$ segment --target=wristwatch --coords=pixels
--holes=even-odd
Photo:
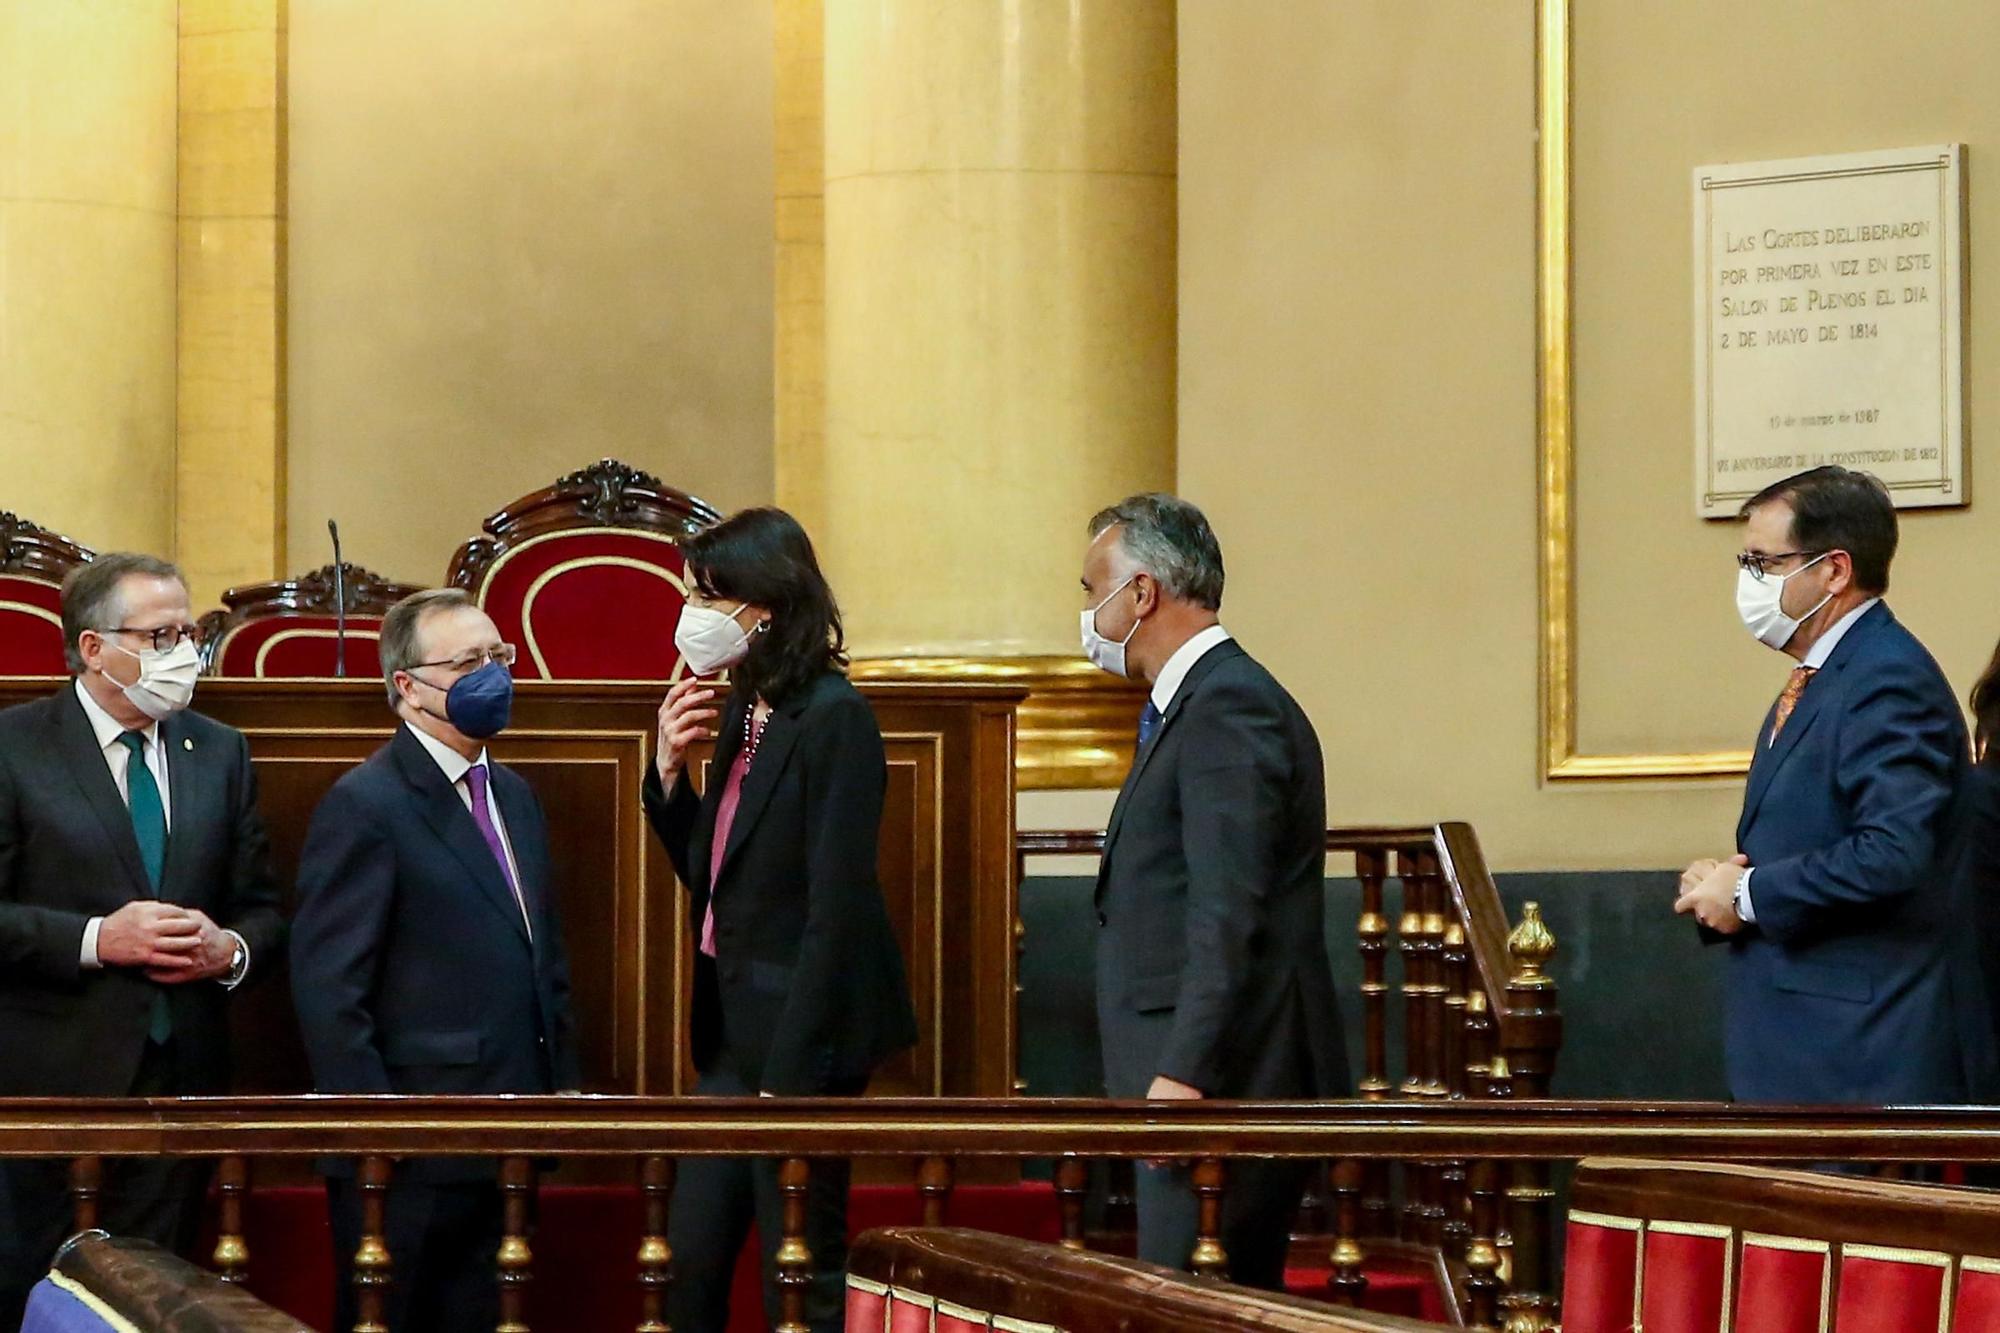
[[[1732,896],[1732,909],[1740,920],[1746,922],[1751,920],[1746,911],[1747,891],[1747,884],[1751,871],[1746,867],[1739,874]]]

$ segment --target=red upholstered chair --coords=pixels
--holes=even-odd
[[[530,679],[669,681],[681,665],[672,640],[685,593],[680,540],[720,520],[712,506],[609,458],[516,501],[486,521],[483,535],[466,543],[453,558],[447,583],[471,591],[507,640],[519,646],[515,676]]]
[[[1733,1333],[2000,1333],[2000,1194],[1961,1188],[1703,1163],[1586,1161],[1573,1181],[1563,1314],[1565,1333]]]
[[[59,676],[67,674],[61,625],[61,584],[68,571],[93,559],[93,552],[10,512],[0,511],[0,676]]]
[[[209,673],[221,677],[333,677],[336,673],[338,625],[334,567],[330,565],[299,578],[232,588],[223,596],[224,607],[203,616]],[[341,567],[346,609],[345,674],[366,679],[380,674],[379,642],[382,617],[394,603],[419,590],[415,585],[395,583],[349,562]]]

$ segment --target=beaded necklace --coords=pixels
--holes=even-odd
[[[746,709],[744,717],[744,741],[742,750],[746,772],[754,761],[765,727],[755,723],[756,707],[754,700]]]

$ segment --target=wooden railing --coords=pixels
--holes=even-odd
[[[1363,1099],[1483,1100],[1547,1098],[1561,1045],[1562,1021],[1556,984],[1545,968],[1557,945],[1533,902],[1512,930],[1471,825],[1448,821],[1433,826],[1336,828],[1326,831],[1328,856],[1350,857],[1358,891],[1354,945],[1360,960],[1361,1074],[1356,1090]],[[1502,1173],[1479,1172],[1457,1157],[1401,1164],[1383,1160],[1335,1168],[1307,1194],[1301,1233],[1409,1241],[1434,1249],[1479,1288],[1499,1266],[1516,1275],[1515,1305],[1526,1311],[1531,1293],[1546,1292],[1554,1221],[1547,1169],[1538,1162],[1516,1163]],[[1017,832],[1017,871],[1024,880],[1031,857],[1101,856],[1106,836],[1099,831]],[[1353,1302],[1366,1290],[1359,1248],[1336,1240],[1329,1245],[1336,1293]],[[1401,998],[1401,1042],[1391,1045],[1393,996]],[[1123,1182],[1113,1185],[1114,1211],[1123,1215]],[[1492,1254],[1473,1246],[1475,1232],[1493,1239]],[[1387,895],[1391,879],[1399,890],[1393,914]],[[1017,924],[1017,948],[1033,947]]]
[[[361,1159],[366,1220],[355,1272],[363,1324],[378,1323],[391,1263],[381,1222],[391,1159],[410,1155],[500,1158],[508,1228],[499,1255],[505,1323],[525,1333],[524,1293],[534,1265],[525,1223],[536,1187],[536,1158],[621,1157],[635,1159],[647,1206],[634,1271],[654,1331],[671,1257],[665,1239],[673,1182],[668,1159],[685,1154],[782,1158],[786,1197],[786,1329],[800,1328],[801,1285],[810,1264],[801,1217],[808,1158],[922,1158],[927,1226],[941,1221],[958,1159],[1184,1158],[1196,1162],[1213,1205],[1226,1195],[1228,1158],[1243,1156],[1309,1158],[1363,1164],[1404,1159],[1467,1162],[1472,1179],[1490,1186],[1504,1166],[1599,1156],[1748,1161],[2000,1161],[2000,1108],[1882,1110],[1499,1100],[1289,1104],[1213,1102],[1125,1103],[1064,1099],[770,1099],[297,1097],[0,1102],[0,1157],[72,1157],[80,1227],[93,1225],[98,1157],[160,1155],[220,1158],[238,1204],[226,1193],[217,1261],[239,1282],[254,1261],[255,1238],[244,1234],[241,1198],[252,1158],[336,1155]],[[1544,1327],[1555,1314],[1551,1288],[1526,1289],[1496,1263],[1500,1223],[1495,1189],[1476,1186],[1469,1252],[1482,1258],[1465,1281],[1465,1322],[1475,1328],[1496,1328],[1504,1308],[1509,1329]],[[1080,1190],[1058,1178],[1065,1243],[1082,1244]],[[1197,1248],[1212,1262],[1221,1261],[1216,1207],[1207,1207]],[[1349,1225],[1338,1238],[1365,1258],[1365,1238]]]

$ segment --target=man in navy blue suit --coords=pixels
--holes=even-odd
[[[1875,477],[1829,465],[1779,481],[1748,501],[1737,593],[1738,611],[1750,633],[1797,662],[1757,737],[1733,858],[1695,862],[1683,874],[1675,911],[1695,916],[1707,942],[1726,941],[1730,952],[1725,1001],[1725,1056],[1730,1093],[1742,1101],[1889,1104],[1964,1102],[1984,1088],[1993,1061],[1982,984],[1940,863],[1969,749],[1962,715],[1938,664],[1884,604],[1898,525],[1888,490]]]
[[[526,782],[488,757],[484,742],[504,729],[511,707],[513,650],[463,591],[434,589],[400,602],[383,620],[380,653],[389,701],[403,722],[388,745],[340,779],[314,813],[301,859],[291,961],[295,1002],[317,1090],[329,1093],[481,1094],[555,1092],[579,1085],[568,978],[542,810]],[[395,1269],[388,1310],[391,1333],[490,1332],[498,1318],[496,1275],[502,1211],[492,1162],[444,1158],[398,1162],[387,1198],[386,1240]],[[354,1324],[350,1265],[360,1239],[361,1211],[350,1162],[326,1167],[337,1270],[337,1328]]]

